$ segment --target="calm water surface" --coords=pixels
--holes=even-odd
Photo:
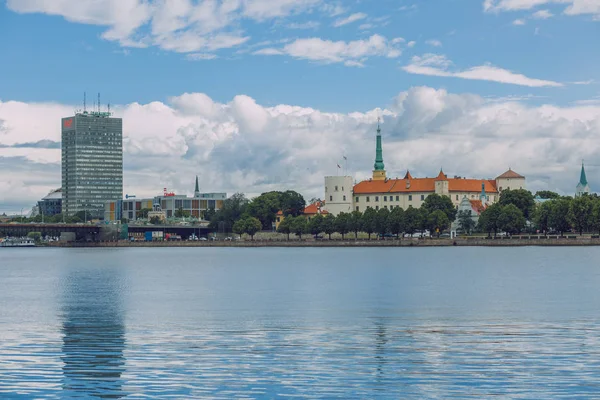
[[[0,399],[125,398],[341,398],[345,399],[400,398],[434,399],[487,397],[540,399],[600,397],[600,248],[282,249],[234,249],[200,248],[192,249],[0,249]]]

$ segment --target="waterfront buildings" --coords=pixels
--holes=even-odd
[[[39,201],[37,207],[38,213],[44,216],[52,216],[62,213],[62,189],[59,188],[51,192],[46,196]]]
[[[398,207],[405,209],[409,207],[419,208],[431,193],[447,196],[451,199],[454,205],[458,207],[464,199],[471,200],[484,200],[486,204],[492,204],[498,201],[501,191],[509,189],[526,189],[526,178],[510,169],[494,179],[482,179],[466,178],[458,176],[448,177],[441,169],[436,177],[414,178],[408,170],[402,179],[388,179],[383,158],[383,147],[380,126],[377,130],[375,160],[372,178],[352,185],[351,192],[349,188],[352,181],[352,177],[325,177],[325,199],[330,201],[326,203],[325,208],[334,215],[355,210],[362,212],[371,207],[377,209],[384,208],[391,209]]]
[[[81,211],[85,212],[88,218],[101,218],[104,214],[104,204],[108,201],[115,201],[121,199],[123,195],[123,181],[122,118],[113,118],[109,112],[84,112],[62,119],[62,206],[64,214],[71,216]]]
[[[591,191],[587,179],[585,169],[583,163],[582,164],[579,182],[576,187],[576,192],[575,196],[578,197],[584,195],[589,195]]]
[[[124,218],[130,221],[135,221],[139,219],[146,219],[153,215],[158,216],[160,212],[166,218],[173,218],[183,214],[201,220],[205,219],[206,213],[210,210],[219,211],[222,207],[224,202],[227,198],[227,193],[201,193],[198,186],[198,181],[196,177],[196,184],[193,198],[186,195],[177,195],[164,189],[163,194],[152,198],[139,199],[131,198],[107,201],[104,206],[104,217],[105,221],[118,221]]]

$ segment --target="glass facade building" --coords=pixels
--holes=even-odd
[[[71,216],[84,210],[88,219],[104,217],[104,204],[108,201],[123,199],[123,157],[122,118],[112,118],[110,113],[97,112],[85,113],[62,119],[62,207],[65,214]]]

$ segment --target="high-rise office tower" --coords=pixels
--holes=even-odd
[[[71,216],[82,211],[88,219],[104,217],[104,202],[122,199],[123,193],[123,159],[122,118],[112,118],[110,112],[90,112],[84,111],[62,120],[62,203],[63,211],[66,215]]]

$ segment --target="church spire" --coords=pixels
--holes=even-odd
[[[194,197],[199,197],[199,187],[198,176],[196,176],[195,184]]]
[[[581,170],[580,181],[579,183],[584,186],[588,185],[588,183],[584,167],[584,164],[582,160],[582,166]]]
[[[382,142],[381,133],[380,123],[380,119],[378,118],[377,128],[376,147],[376,155],[373,173],[373,180],[385,180],[386,178],[385,168],[383,160]]]

